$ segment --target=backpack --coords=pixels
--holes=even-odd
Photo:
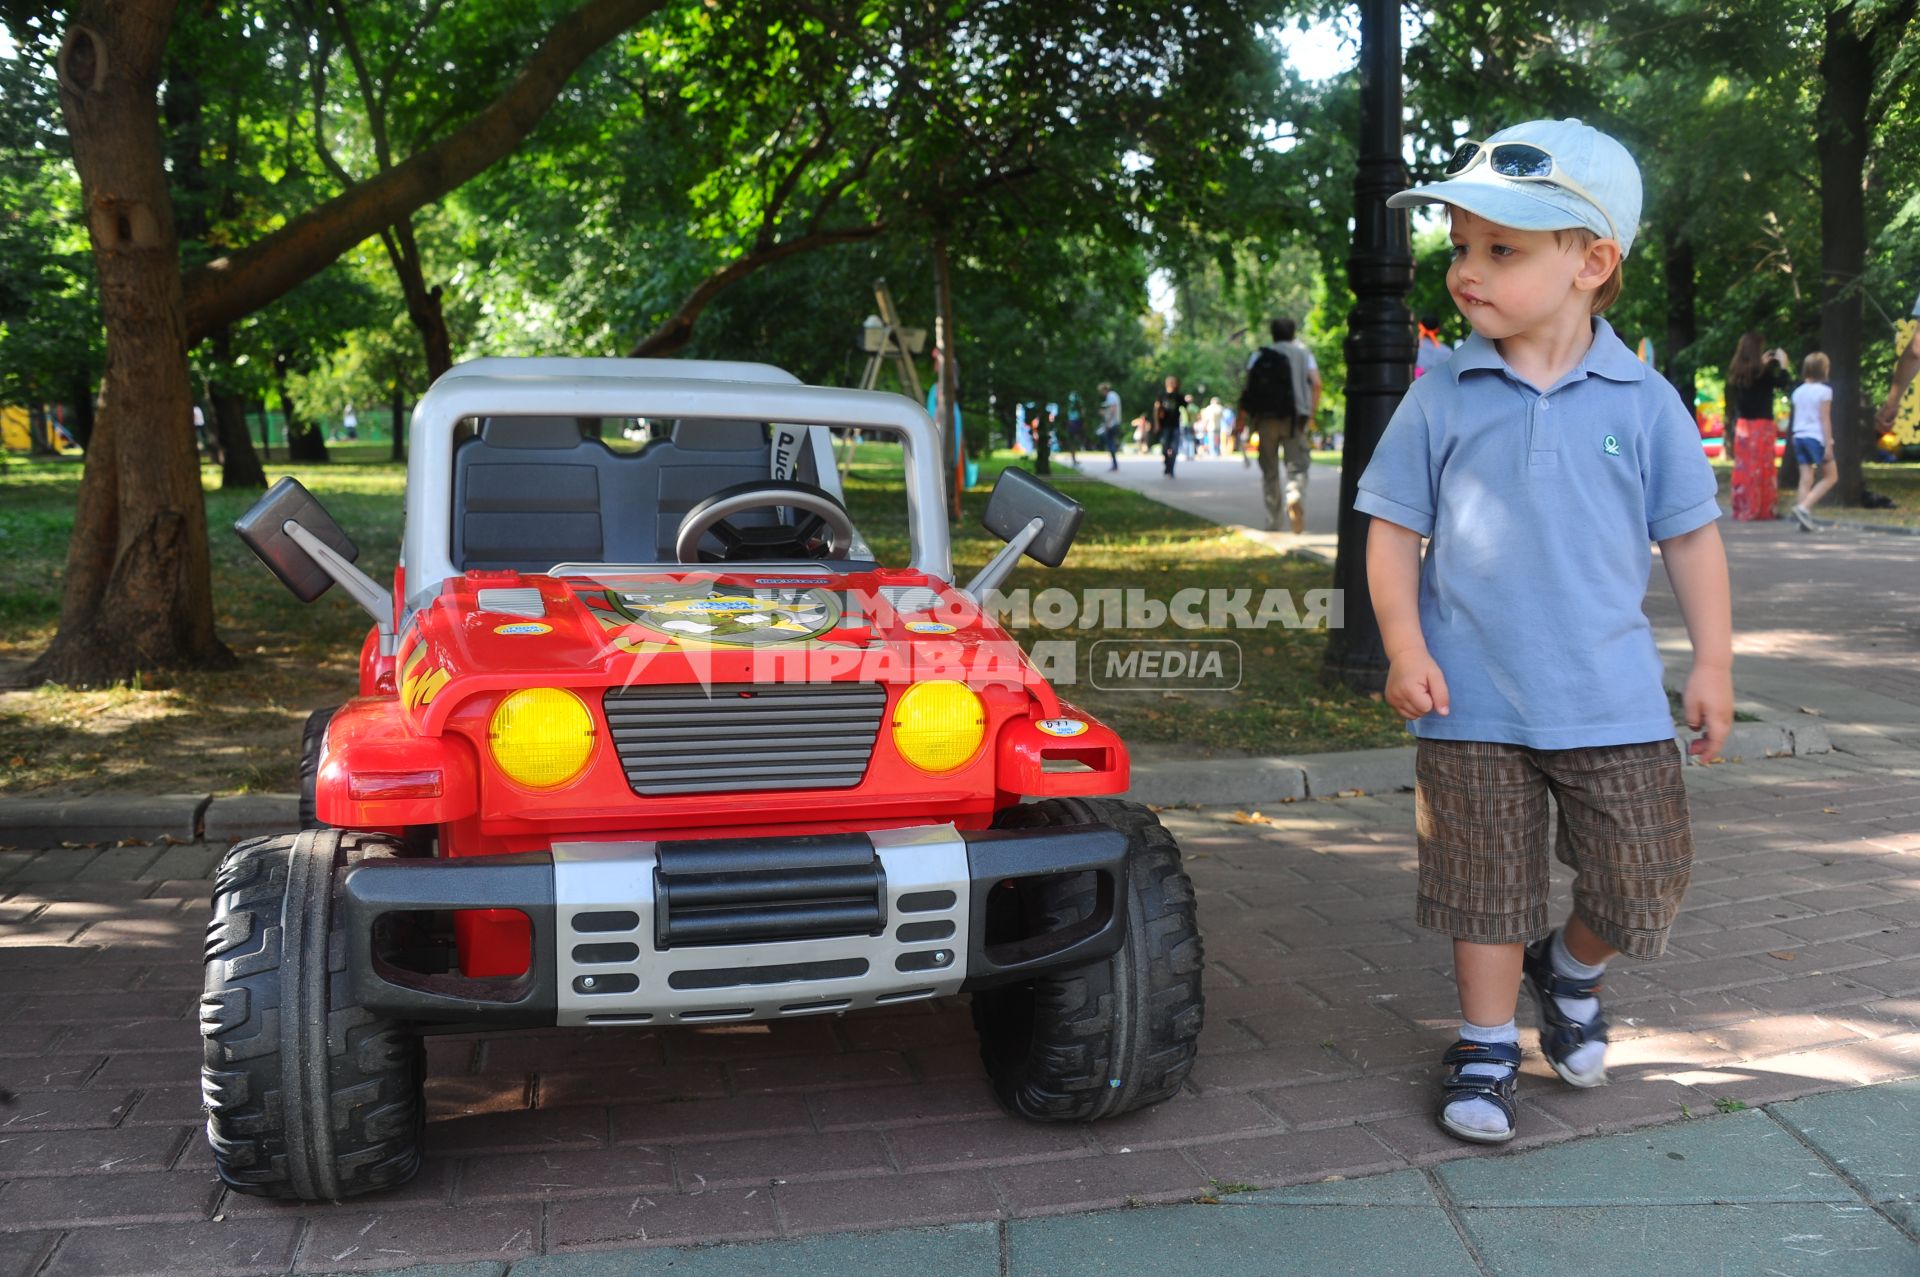
[[[1295,401],[1291,358],[1285,353],[1272,347],[1263,347],[1247,371],[1238,404],[1239,408],[1253,417],[1277,417],[1290,420],[1298,415],[1298,407]]]

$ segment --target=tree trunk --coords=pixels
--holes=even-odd
[[[948,246],[945,233],[942,229],[933,236],[933,256],[936,296],[936,353],[938,357],[938,377],[936,393],[936,423],[940,432],[950,497],[951,516],[957,523],[962,517],[964,449],[957,437],[955,396],[957,384],[954,316]]]
[[[70,375],[69,390],[72,401],[67,427],[75,442],[84,450],[89,446],[94,424],[95,410],[95,394],[90,371],[85,366],[74,369]]]
[[[28,407],[29,455],[42,457],[58,455],[50,425],[51,419],[43,404],[36,402]]]
[[[442,306],[442,290],[438,285],[430,288],[425,283],[424,270],[410,218],[402,218],[393,228],[387,242],[390,260],[402,289],[410,319],[420,337],[426,362],[428,385],[452,367],[451,344]]]
[[[1834,496],[1838,505],[1858,506],[1863,488],[1862,463],[1866,449],[1863,426],[1872,415],[1865,410],[1860,370],[1864,321],[1863,271],[1867,246],[1864,187],[1869,138],[1867,116],[1875,69],[1872,47],[1853,29],[1854,4],[1850,1],[1827,10],[1820,68],[1821,89],[1815,149],[1820,161],[1822,265],[1821,296],[1821,345],[1831,362],[1833,437],[1839,478]]]
[[[243,397],[216,382],[210,388],[216,430],[222,445],[222,490],[264,489],[266,485],[264,468],[249,436]],[[262,440],[264,447],[268,439],[263,425]]]
[[[1662,371],[1678,392],[1690,415],[1695,406],[1697,359],[1691,349],[1697,338],[1696,315],[1696,277],[1693,247],[1689,236],[1669,230],[1663,238],[1664,260],[1667,301],[1667,323]]]
[[[289,460],[304,463],[324,463],[330,460],[323,431],[317,422],[304,422],[297,419],[295,405],[288,386],[287,369],[288,359],[283,355],[275,359],[274,376],[286,426]]]
[[[88,224],[107,338],[103,401],[87,456],[69,548],[58,629],[50,647],[27,671],[32,680],[85,685],[127,680],[145,669],[230,667],[234,658],[215,634],[205,508],[191,426],[191,399],[176,235],[154,99],[174,6],[169,0],[75,0],[58,64],[60,96]]]
[[[402,386],[396,382],[392,388],[390,403],[391,415],[391,433],[392,439],[390,457],[391,461],[404,463],[407,459],[406,448],[406,438],[407,416],[404,392]]]

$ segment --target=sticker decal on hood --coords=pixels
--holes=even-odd
[[[844,615],[838,596],[826,589],[753,589],[702,584],[661,586],[627,590],[609,588],[581,596],[603,627],[613,630],[634,626],[671,640],[732,647],[758,647],[807,642],[833,630]]]

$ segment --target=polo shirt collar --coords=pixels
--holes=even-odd
[[[1593,339],[1588,351],[1579,364],[1560,381],[1565,384],[1592,374],[1618,382],[1636,382],[1646,379],[1646,367],[1624,344],[1604,318],[1595,317]],[[1466,371],[1493,370],[1513,374],[1493,342],[1474,331],[1444,366],[1452,371],[1457,382]]]

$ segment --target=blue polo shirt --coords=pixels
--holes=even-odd
[[[1675,732],[1652,631],[1642,608],[1651,562],[1650,543],[1692,531],[1718,518],[1717,485],[1693,422],[1672,386],[1636,359],[1604,320],[1595,319],[1593,343],[1580,364],[1543,392],[1514,373],[1492,343],[1475,334],[1442,366],[1411,384],[1358,484],[1356,509],[1430,537],[1420,574],[1419,610],[1425,642],[1449,684],[1450,715],[1429,714],[1408,724],[1417,737],[1505,742],[1552,750],[1668,739]]]

